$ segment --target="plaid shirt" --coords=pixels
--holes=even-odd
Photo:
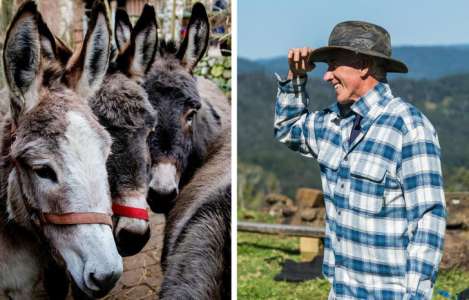
[[[306,78],[296,78],[292,81],[282,81],[280,77],[275,114],[275,135],[278,140],[303,155],[316,158],[319,163],[327,216],[323,272],[332,284],[329,299],[430,299],[442,254],[446,221],[446,214],[440,158],[440,148],[435,130],[427,118],[413,106],[393,96],[388,84],[380,83],[351,106],[351,114],[341,114],[337,103],[321,111],[307,112],[308,97],[305,91]],[[348,143],[356,113],[362,117],[360,132],[353,142]]]

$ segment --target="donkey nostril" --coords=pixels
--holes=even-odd
[[[99,274],[94,273],[90,273],[90,281],[97,287],[101,290],[107,291],[111,289],[114,285],[116,281],[118,276],[113,272],[109,273]]]
[[[173,199],[176,198],[177,194],[178,196],[178,189],[176,188],[174,189],[168,193],[168,197],[169,199]]]
[[[141,251],[148,241],[150,237],[151,233],[150,232],[150,228],[148,227],[144,234],[137,234],[129,231],[125,229],[121,229],[118,234],[116,242],[119,254],[124,257],[134,255]]]

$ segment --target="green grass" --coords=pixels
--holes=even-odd
[[[238,273],[238,299],[327,299],[328,292],[330,287],[329,283],[324,279],[318,279],[300,283],[296,283],[278,282],[273,280],[274,276],[280,272],[281,268],[281,263],[288,258],[299,262],[299,238],[293,237],[273,236],[245,233],[238,233],[238,259],[237,263]],[[447,272],[440,272],[436,285],[435,291],[439,289],[447,291],[453,295],[469,287],[469,272],[454,270]],[[442,300],[447,299],[435,293],[433,299]]]

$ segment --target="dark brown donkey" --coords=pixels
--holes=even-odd
[[[118,9],[115,16],[115,29],[116,43],[119,49],[119,53],[115,61],[111,63],[102,87],[95,97],[91,98],[89,104],[101,123],[112,136],[113,142],[110,156],[107,163],[114,215],[114,234],[119,253],[124,256],[134,255],[144,247],[150,236],[150,230],[146,199],[150,178],[150,166],[151,162],[147,138],[156,125],[156,113],[149,101],[146,92],[140,83],[154,58],[157,46],[157,29],[155,12],[152,6],[145,5],[141,16],[133,29],[126,12]],[[123,28],[128,29],[124,33]]]
[[[110,136],[98,122],[85,100],[99,88],[107,70],[110,50],[110,34],[103,5],[94,10],[82,48],[69,62],[65,70],[58,61],[57,43],[38,12],[35,2],[27,1],[18,10],[7,33],[4,49],[4,65],[9,91],[9,98],[10,110],[1,127],[0,192],[0,297],[19,299],[32,299],[32,292],[46,268],[44,264],[52,261],[59,265],[64,265],[78,287],[90,297],[101,297],[112,288],[122,273],[122,260],[117,251],[112,232],[111,205],[106,167],[106,160],[110,152],[111,142]]]
[[[160,294],[161,299],[230,299],[230,218],[231,184],[230,151],[230,107],[228,101],[212,82],[192,76],[192,70],[204,54],[208,44],[209,32],[209,24],[205,8],[199,3],[194,5],[188,27],[187,35],[178,50],[172,43],[161,45],[159,53],[145,78],[144,86],[149,96],[150,101],[158,114],[158,122],[155,132],[150,134],[150,150],[152,161],[152,177],[148,199],[151,208],[155,211],[167,213],[167,221],[162,262],[165,274]]]

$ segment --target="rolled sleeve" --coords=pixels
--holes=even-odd
[[[433,287],[437,274],[440,261],[442,256],[446,223],[446,211],[443,187],[443,183],[440,160],[440,149],[435,131],[422,125],[411,130],[404,136],[402,152],[402,160],[401,179],[403,187],[409,228],[409,244],[407,248],[406,281],[406,295],[403,299],[431,299]]]
[[[310,113],[307,108],[309,100],[308,96],[305,90],[307,79],[306,77],[296,77],[291,80],[283,80],[276,74],[278,81],[278,91],[276,100],[274,126],[274,135],[280,142],[285,144],[293,150],[301,153],[302,155],[310,157],[317,157],[318,149],[316,139],[313,128],[316,113]]]

